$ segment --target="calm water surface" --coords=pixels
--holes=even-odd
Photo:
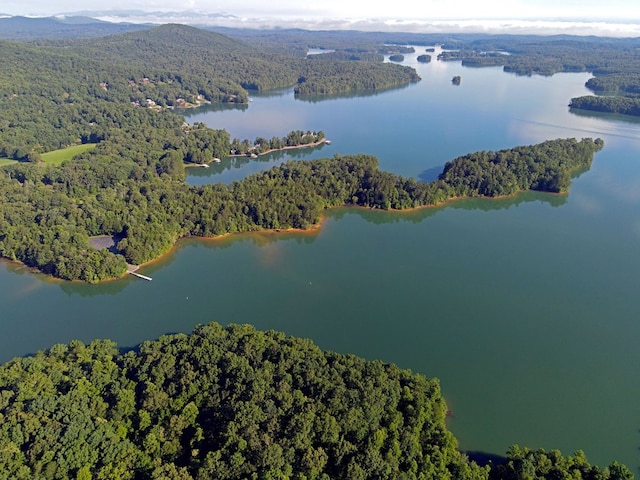
[[[363,152],[378,156],[381,168],[403,175],[431,180],[446,161],[471,151],[500,149],[560,137],[602,137],[606,143],[590,170],[576,177],[568,196],[527,193],[514,199],[459,201],[442,208],[397,214],[357,209],[331,210],[320,230],[312,234],[250,234],[214,241],[183,241],[173,253],[142,270],[155,279],[151,282],[128,279],[97,286],[50,281],[7,263],[0,264],[1,361],[74,339],[112,338],[125,348],[168,332],[189,331],[199,322],[246,323],[313,339],[322,348],[383,360],[439,379],[454,416],[449,423],[463,449],[501,454],[513,443],[568,452],[583,449],[591,461],[603,465],[617,458],[636,471],[640,462],[640,381],[638,377],[640,326],[640,254],[640,123],[627,118],[570,113],[566,105],[571,97],[584,94],[588,74],[563,74],[552,77],[518,77],[494,68],[468,70],[455,63],[418,64],[414,57],[423,52],[421,47],[404,62],[416,67],[424,80],[417,84],[371,96],[297,100],[289,90],[254,96],[249,108],[189,112],[188,122],[203,121],[213,128],[226,128],[234,138],[282,136],[294,129],[325,131],[332,144],[318,149],[277,154],[252,162],[236,159],[190,173],[188,183],[231,182],[290,158],[315,158]],[[454,74],[463,77],[460,87],[450,84]]]

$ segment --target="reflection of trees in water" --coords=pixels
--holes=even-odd
[[[68,296],[77,295],[84,297],[92,297],[100,295],[107,295],[114,296],[120,293],[132,282],[139,282],[145,280],[136,279],[129,275],[127,275],[120,279],[93,284],[65,281],[61,281],[60,286],[63,292],[65,292]]]
[[[253,158],[246,156],[225,157],[218,163],[214,163],[210,164],[210,168],[190,168],[188,172],[190,176],[199,177],[213,177],[228,170],[240,169],[252,162],[258,162],[267,164],[272,163],[275,165],[287,159],[303,159],[313,152],[321,150],[325,144],[320,145],[296,148],[276,151]],[[212,178],[212,183],[215,183],[215,178]]]
[[[563,206],[567,200],[567,195],[563,195],[540,192],[528,191],[516,195],[512,197],[498,198],[471,198],[451,200],[439,206],[431,206],[405,211],[394,211],[354,207],[348,207],[340,208],[329,211],[328,216],[334,219],[341,219],[347,214],[356,214],[368,222],[375,224],[385,224],[398,223],[406,221],[417,223],[421,222],[448,208],[485,211],[504,210],[526,203],[535,202],[545,203],[553,207]]]
[[[574,108],[569,108],[569,112],[575,116],[593,119],[599,119],[620,122],[638,125],[640,122],[640,117],[636,116],[619,114],[615,113],[601,112],[593,110],[589,110]]]
[[[219,112],[233,110],[246,111],[250,106],[246,104],[228,103],[214,103],[202,105],[196,108],[177,110],[173,111],[180,114],[187,120],[193,116],[202,115],[200,114],[211,112]]]

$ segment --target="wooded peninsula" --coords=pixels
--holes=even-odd
[[[577,478],[585,480],[630,480],[633,476],[627,468],[614,462],[607,468],[592,466],[581,451],[566,457],[556,450],[546,451],[512,446],[503,461],[482,467],[462,453],[446,426],[447,408],[437,381],[378,361],[368,362],[354,356],[321,351],[309,340],[286,337],[283,333],[258,331],[249,326],[212,324],[196,328],[191,335],[177,334],[144,343],[135,350],[120,354],[114,342],[95,340],[88,345],[75,341],[26,358],[16,358],[0,367],[0,480],[75,479],[79,480],[150,479],[175,480],[284,479],[391,479],[503,480]]]
[[[348,156],[304,162],[289,162],[227,186],[220,184],[192,187],[184,183],[184,163],[171,145],[180,145],[181,137],[168,137],[169,131],[157,138],[160,129],[151,129],[143,145],[133,139],[116,143],[102,142],[92,150],[60,166],[20,163],[4,167],[0,176],[0,187],[5,194],[0,221],[0,254],[60,278],[93,282],[124,275],[128,264],[143,264],[163,254],[182,236],[210,237],[238,232],[281,229],[305,229],[319,222],[322,212],[328,208],[347,205],[397,210],[442,204],[449,199],[470,196],[504,196],[527,190],[562,192],[568,190],[571,172],[590,166],[594,153],[604,145],[600,139],[558,139],[531,146],[495,152],[480,152],[459,158],[447,164],[439,180],[428,184],[377,170],[377,159],[366,155]],[[117,253],[91,248],[88,237],[105,235],[118,237]]]

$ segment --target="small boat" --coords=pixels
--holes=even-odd
[[[206,164],[202,164],[202,168],[209,168],[209,165],[205,163]]]
[[[221,159],[219,158],[214,157],[212,161],[216,163],[220,163],[221,161]]]
[[[325,139],[324,142],[325,144],[330,145],[332,143],[331,140]]]

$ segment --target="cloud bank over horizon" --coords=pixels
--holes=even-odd
[[[241,16],[226,12],[210,13],[191,11],[164,11],[151,12],[93,12],[98,14],[93,16],[101,20],[113,22],[150,23],[160,24],[169,23],[180,23],[198,26],[267,29],[301,28],[311,30],[352,30],[386,32],[431,33],[483,33],[494,34],[498,33],[544,35],[566,34],[575,35],[589,35],[613,37],[640,37],[640,23],[627,22],[551,19],[491,19],[487,18],[426,20],[389,18],[385,19],[355,18],[351,19],[335,17],[301,18],[292,16],[275,18],[270,16],[256,17]],[[92,12],[81,12],[88,15]]]
[[[103,1],[95,0],[84,0],[80,7],[85,10],[79,13],[77,0],[52,0],[46,3],[41,0],[3,0],[2,12],[7,14],[33,16],[76,15],[80,14],[112,22],[149,23],[182,23],[191,25],[250,28],[300,28],[314,30],[351,30],[428,33],[501,33],[549,35],[558,33],[620,37],[640,37],[640,2],[633,0],[591,0],[487,0],[480,2],[473,0],[396,0],[392,2],[366,2],[362,0],[324,0],[320,2],[301,2],[297,0],[280,0],[275,4],[257,0],[110,0],[107,9]]]

